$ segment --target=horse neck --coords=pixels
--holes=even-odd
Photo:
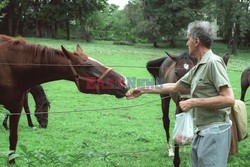
[[[38,85],[30,89],[30,93],[31,93],[35,101],[37,107],[38,106],[42,106],[44,104],[49,104],[49,102],[43,89],[40,85]]]
[[[12,66],[14,73],[13,74],[16,79],[18,83],[23,89],[27,89],[36,85],[38,85],[47,82],[59,80],[63,79],[72,81],[74,80],[72,71],[71,70],[69,66],[69,60],[65,57],[64,57],[62,52],[58,51],[54,53],[54,55],[45,51],[36,52],[36,51],[31,52],[31,51],[24,50],[24,52],[20,51],[15,57],[19,59],[14,61],[16,63],[21,63],[25,64],[17,68]],[[29,58],[29,56],[31,57],[33,58]]]

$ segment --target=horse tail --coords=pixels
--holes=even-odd
[[[227,66],[229,58],[229,56],[228,52],[226,52],[223,57],[223,60],[226,66]]]
[[[148,61],[146,67],[149,73],[153,76],[155,80],[155,84],[157,84],[159,80],[159,75],[160,67],[164,61],[165,61],[167,57],[164,57],[160,58],[154,60]]]
[[[240,100],[244,101],[246,91],[250,84],[250,67],[248,67],[248,68],[244,70],[241,76],[241,96]]]

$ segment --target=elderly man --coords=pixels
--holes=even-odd
[[[165,94],[176,93],[184,91],[187,89],[191,89],[191,98],[179,103],[181,109],[185,112],[193,109],[195,124],[197,128],[196,133],[191,146],[191,163],[193,167],[227,167],[227,161],[231,140],[231,122],[229,119],[230,108],[235,104],[234,96],[226,70],[226,67],[221,57],[217,56],[212,52],[211,47],[213,42],[212,27],[210,23],[206,21],[196,21],[188,24],[187,37],[187,45],[189,49],[189,54],[195,56],[198,61],[197,65],[195,66],[184,76],[176,83],[168,83],[160,85],[156,85],[156,87],[137,88],[129,91],[126,98],[131,99],[136,98],[145,93],[156,94]]]

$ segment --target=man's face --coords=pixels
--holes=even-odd
[[[197,46],[198,42],[196,38],[194,39],[191,37],[187,36],[187,41],[186,45],[188,46],[189,52],[190,55],[195,56],[195,54],[194,54],[196,51],[198,44]]]

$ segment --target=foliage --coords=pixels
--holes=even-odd
[[[97,39],[136,42],[145,41],[149,41],[153,43],[155,47],[159,47],[159,42],[164,42],[169,43],[172,48],[176,47],[178,39],[183,39],[185,36],[184,32],[189,22],[203,19],[212,21],[216,19],[220,29],[219,33],[228,44],[229,47],[233,46],[235,48],[239,45],[246,47],[250,46],[250,26],[248,23],[250,19],[249,10],[249,0],[185,0],[130,0],[124,9],[120,10],[117,5],[107,3],[107,0],[92,1],[88,0],[4,0],[0,2],[1,15],[0,29],[1,33],[8,34],[14,36],[18,35],[42,37],[60,38],[64,38],[68,39],[73,38],[83,39],[90,42],[92,38]]]
[[[175,41],[182,29],[186,28],[188,23],[196,19],[201,18],[200,10],[202,6],[202,1],[180,0],[171,1],[153,0],[143,0],[143,6],[144,20],[141,24],[143,28],[142,31],[142,35],[146,35],[149,40],[153,42],[160,41],[158,40],[164,39],[170,42],[170,47],[176,47]]]
[[[8,5],[9,1],[9,0],[2,0],[0,3],[0,12],[1,10],[2,9],[4,8]]]
[[[127,35],[130,34],[130,28],[128,23],[127,18],[123,10],[119,10],[117,5],[111,4],[106,7],[103,11],[98,11],[90,18],[90,22],[92,26],[92,30],[91,31],[97,39],[116,40],[130,40],[130,37]]]
[[[209,18],[212,19],[216,19],[218,20],[218,24],[220,27],[220,32],[230,47],[232,46],[235,50],[232,50],[233,53],[236,53],[236,48],[237,48],[240,43],[244,43],[244,45],[245,45],[250,42],[246,37],[247,37],[250,29],[250,25],[248,24],[250,20],[249,9],[250,11],[249,5],[250,1],[232,0],[223,0],[219,1],[215,0],[205,0],[204,13],[206,13]]]
[[[106,0],[93,1],[85,0],[74,0],[76,1],[68,0],[10,0],[9,4],[4,6],[4,10],[7,11],[6,13],[5,19],[9,26],[0,25],[5,32],[10,35],[15,36],[19,33],[31,32],[27,35],[34,35],[38,37],[43,37],[43,36],[55,38],[57,37],[57,31],[59,27],[62,27],[61,30],[66,29],[67,36],[69,37],[70,33],[69,27],[71,22],[78,21],[82,32],[81,36],[85,39],[87,32],[87,21],[89,16],[96,10],[100,10],[106,6]]]

